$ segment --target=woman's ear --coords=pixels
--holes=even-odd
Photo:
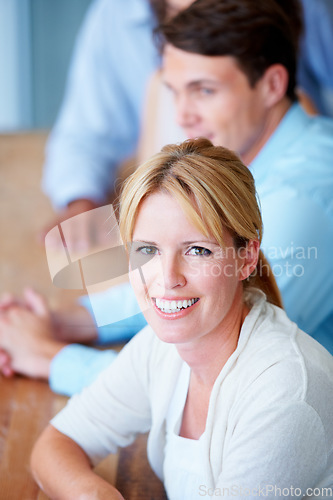
[[[238,277],[240,281],[247,279],[256,268],[259,256],[260,244],[258,240],[249,240],[246,247],[241,249],[239,253],[239,258],[240,262],[239,273]]]

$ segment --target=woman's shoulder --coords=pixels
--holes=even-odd
[[[333,357],[317,342],[298,328],[296,324],[290,320],[284,310],[270,304],[266,300],[256,297],[253,306],[243,325],[243,339],[240,338],[240,350],[237,363],[239,377],[244,381],[243,388],[260,388],[259,393],[263,391],[275,398],[308,401],[312,401],[315,395],[321,393],[323,388],[333,394]],[[271,392],[273,386],[275,390]]]

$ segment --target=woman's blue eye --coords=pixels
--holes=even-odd
[[[209,249],[202,247],[196,246],[198,247],[193,247],[189,249],[187,253],[188,255],[201,256],[208,256],[212,254],[212,253]]]
[[[157,254],[157,250],[155,247],[149,246],[144,246],[137,248],[137,250],[136,251],[141,253],[145,255],[152,256],[156,255]]]

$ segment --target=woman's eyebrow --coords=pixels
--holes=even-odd
[[[157,246],[157,243],[156,242],[148,241],[141,239],[134,239],[136,240],[132,240],[132,243],[146,244],[154,246]]]
[[[187,246],[195,244],[204,244],[208,243],[213,245],[217,245],[219,246],[217,242],[215,240],[211,240],[199,238],[197,239],[184,241],[180,242],[180,245]],[[157,242],[140,239],[139,239],[132,240],[132,243],[139,244],[145,244],[153,246],[157,246],[159,245]]]
[[[200,238],[192,241],[185,241],[181,243],[184,245],[188,245],[202,243],[208,243],[216,245],[218,245],[217,241],[205,239]]]

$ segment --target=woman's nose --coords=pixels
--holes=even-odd
[[[166,290],[170,290],[175,288],[184,286],[186,283],[186,279],[183,265],[181,261],[181,258],[177,257],[169,257],[165,256],[162,259],[162,281],[161,285],[165,287]]]

